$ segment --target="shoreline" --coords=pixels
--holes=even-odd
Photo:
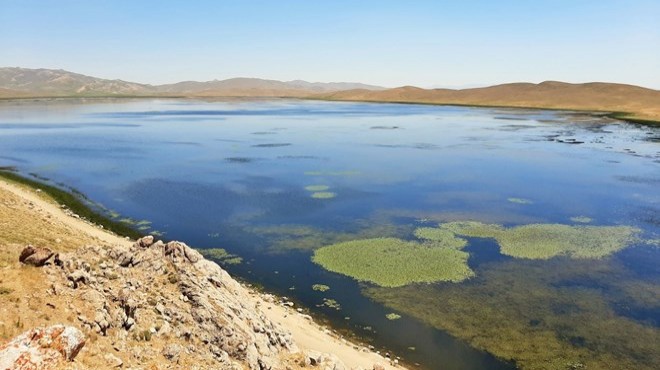
[[[392,355],[392,360],[376,353],[363,344],[353,342],[314,321],[311,316],[299,311],[283,301],[281,297],[273,294],[261,292],[243,282],[238,281],[240,285],[249,292],[250,296],[268,319],[280,325],[291,333],[295,342],[303,352],[309,352],[329,353],[336,356],[349,368],[358,368],[371,369],[374,364],[381,364],[383,369],[389,370],[398,369],[407,369],[403,363],[395,365],[389,363],[396,357]],[[6,191],[16,196],[36,209],[40,215],[53,219],[99,242],[127,246],[132,245],[133,241],[117,234],[113,234],[93,223],[64,212],[61,205],[38,187],[8,179],[0,174],[0,191]],[[39,183],[32,180],[33,185]]]
[[[386,100],[352,99],[338,99],[310,96],[243,96],[239,95],[235,96],[217,96],[173,95],[123,95],[111,96],[100,95],[98,96],[37,96],[15,97],[0,97],[0,102],[23,101],[32,100],[36,101],[43,100],[58,100],[89,99],[94,100],[99,99],[193,99],[202,100],[243,99],[247,100],[254,99],[290,99],[314,101],[341,102],[354,102],[386,104],[423,105],[436,106],[482,108],[533,109],[531,110],[554,111],[564,111],[599,114],[605,117],[633,124],[637,124],[652,127],[660,127],[660,118],[652,118],[633,112],[610,110],[586,109],[563,107],[547,107],[516,105],[476,104],[446,103],[438,102],[395,100],[390,101]]]

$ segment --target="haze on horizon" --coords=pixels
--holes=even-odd
[[[625,83],[660,89],[660,2],[651,0],[619,1],[615,0],[497,1],[431,1],[397,2],[393,1],[329,2],[293,1],[270,2],[252,1],[229,2],[203,1],[190,2],[160,1],[0,1],[0,66],[62,69],[99,77],[155,84],[192,80],[202,81],[238,77],[253,77],[282,80],[349,81],[392,87],[406,85],[425,87],[469,87],[521,81],[534,82],[557,80],[576,83],[594,81]]]

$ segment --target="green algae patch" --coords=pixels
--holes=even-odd
[[[505,231],[504,227],[496,224],[488,224],[475,221],[458,221],[454,222],[443,223],[439,225],[440,229],[447,230],[455,234],[468,237],[493,238],[501,233]]]
[[[507,200],[512,203],[520,204],[524,205],[533,204],[533,201],[523,198],[511,197],[507,199]]]
[[[326,285],[322,284],[314,284],[312,287],[313,290],[316,291],[325,292],[331,289],[330,288],[330,287]]]
[[[328,199],[335,198],[337,194],[333,192],[315,192],[311,194],[311,197],[315,199]]]
[[[197,249],[203,256],[207,258],[211,258],[217,262],[223,265],[234,265],[242,263],[243,259],[239,256],[228,252],[223,248],[211,248],[207,249]]]
[[[457,249],[461,249],[467,245],[467,241],[465,239],[459,238],[452,232],[448,230],[437,228],[425,227],[415,229],[414,235],[418,238],[425,240],[430,241],[433,246],[451,248]]]
[[[309,185],[305,187],[305,190],[312,192],[320,192],[325,191],[329,189],[329,186],[325,185]]]
[[[441,281],[460,282],[474,275],[473,271],[467,266],[468,253],[451,248],[429,246],[421,243],[406,241],[394,238],[375,238],[343,242],[323,247],[315,251],[312,260],[327,270],[348,276],[360,281],[370,282],[383,287],[397,287],[415,283],[429,283]]]
[[[386,316],[387,319],[393,321],[393,320],[397,320],[401,318],[401,316],[395,313],[388,313]]]
[[[572,258],[603,258],[626,247],[636,240],[635,236],[641,230],[628,226],[575,226],[559,224],[533,224],[507,228],[497,225],[487,224],[471,221],[465,222],[453,222],[439,225],[441,229],[448,230],[458,235],[471,237],[494,238],[500,246],[501,253],[515,258],[538,259],[547,259],[558,256],[566,256]]]
[[[571,221],[577,223],[590,223],[594,220],[592,218],[585,216],[576,216],[570,218]]]

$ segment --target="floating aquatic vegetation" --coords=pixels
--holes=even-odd
[[[428,283],[440,281],[460,282],[474,275],[467,264],[468,253],[451,248],[441,247],[430,247],[421,243],[406,241],[394,238],[375,238],[344,242],[323,247],[315,251],[312,260],[327,270],[349,276],[359,281],[367,281],[385,287],[395,287],[415,283]]]
[[[115,219],[116,219],[122,216],[117,212],[112,210],[108,210],[107,214],[110,218]]]
[[[401,318],[401,316],[395,313],[389,313],[385,315],[388,320],[397,320]]]
[[[323,298],[323,303],[320,305],[323,306],[337,310],[341,310],[341,306],[335,299]]]
[[[456,221],[454,222],[443,223],[438,226],[442,229],[450,231],[455,234],[469,237],[492,238],[505,230],[502,226],[495,224],[487,224],[475,221]]]
[[[199,252],[205,257],[214,259],[217,262],[224,265],[233,265],[242,263],[243,259],[239,256],[228,252],[223,248],[209,248],[207,249],[198,249]]]
[[[293,144],[289,143],[268,143],[264,144],[258,144],[252,145],[252,147],[261,148],[268,148],[281,147],[290,146]]]
[[[329,186],[325,185],[310,185],[305,187],[305,190],[312,192],[321,192],[329,189]]]
[[[219,238],[220,236],[220,234],[218,233],[210,233],[207,235],[211,238]]]
[[[440,228],[451,231],[458,235],[471,237],[494,238],[500,246],[501,253],[507,255],[518,258],[537,259],[547,259],[558,256],[567,256],[573,258],[601,258],[624,248],[633,242],[640,230],[629,226],[575,226],[559,224],[532,224],[508,228],[497,225],[469,221],[467,222],[455,222],[440,224]]]
[[[311,194],[311,197],[317,199],[328,199],[335,198],[337,194],[333,192],[315,192]]]
[[[142,231],[146,231],[150,229],[150,226],[139,226],[138,225],[137,230]]]
[[[640,286],[633,274],[612,260],[557,260],[552,261],[514,260],[500,264],[493,264],[480,271],[478,276],[468,284],[413,285],[396,288],[366,287],[363,291],[366,295],[392,309],[405,313],[467,342],[474,347],[487,351],[500,358],[515,362],[517,367],[523,369],[571,369],[565,364],[581,362],[589,369],[658,369],[660,364],[660,352],[656,349],[660,338],[660,329],[617,314],[612,308],[615,302],[632,302],[630,294],[643,295],[648,302],[642,307],[658,307],[657,285]],[[598,282],[598,286],[579,285],[585,278]],[[565,281],[578,282],[570,285],[561,284]],[[623,282],[630,286],[621,289]]]
[[[136,221],[135,224],[137,226],[149,226],[153,223],[151,221],[145,220],[139,220],[141,221]]]
[[[272,135],[277,134],[276,132],[268,131],[261,131],[257,132],[253,132],[250,134],[255,135]]]
[[[523,198],[511,197],[506,199],[511,203],[522,204],[533,204],[533,202],[531,200]]]
[[[433,246],[460,249],[467,245],[467,241],[465,239],[459,238],[452,232],[448,230],[437,228],[425,227],[415,229],[414,234],[417,238],[427,240],[433,242],[429,245]]]
[[[330,288],[330,287],[326,285],[322,284],[314,284],[312,287],[313,290],[316,291],[325,292],[331,289]]]
[[[577,223],[590,223],[594,220],[592,218],[585,216],[573,216],[575,217],[571,217],[570,220]]]

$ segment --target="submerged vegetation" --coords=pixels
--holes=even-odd
[[[641,230],[628,226],[574,226],[558,224],[534,224],[505,228],[499,225],[486,224],[471,221],[467,222],[452,222],[439,225],[441,229],[448,230],[458,235],[470,237],[493,238],[498,242],[502,254],[518,258],[537,259],[547,259],[558,256],[567,256],[573,258],[602,258],[626,247],[635,240],[635,235]]]
[[[197,249],[204,257],[211,258],[217,262],[223,265],[233,265],[242,263],[243,259],[239,256],[228,252],[223,248],[210,248],[206,249]]]
[[[268,249],[272,252],[284,252],[294,250],[310,251],[328,245],[351,240],[379,237],[400,237],[407,234],[411,231],[411,227],[404,225],[385,224],[375,223],[370,220],[356,220],[351,224],[361,226],[359,230],[352,232],[347,231],[343,232],[339,232],[335,230],[326,230],[314,227],[303,225],[280,225],[264,226],[245,228],[243,232],[254,234],[264,238],[268,241]]]
[[[656,349],[660,339],[660,329],[654,324],[624,316],[618,310],[631,307],[652,314],[660,305],[656,285],[650,283],[642,284],[634,275],[612,259],[586,260],[553,259],[548,261],[534,260],[511,260],[501,264],[492,264],[479,271],[477,277],[464,284],[413,285],[395,288],[368,286],[362,291],[369,297],[395,310],[406,313],[494,355],[507,361],[515,361],[517,367],[529,370],[562,369],[660,369],[660,352]]]
[[[467,264],[468,253],[452,248],[434,246],[392,238],[376,238],[344,242],[323,247],[315,251],[312,260],[326,269],[338,273],[352,277],[359,281],[367,281],[383,287],[395,287],[415,283],[428,283],[440,281],[460,282],[474,275]]]

